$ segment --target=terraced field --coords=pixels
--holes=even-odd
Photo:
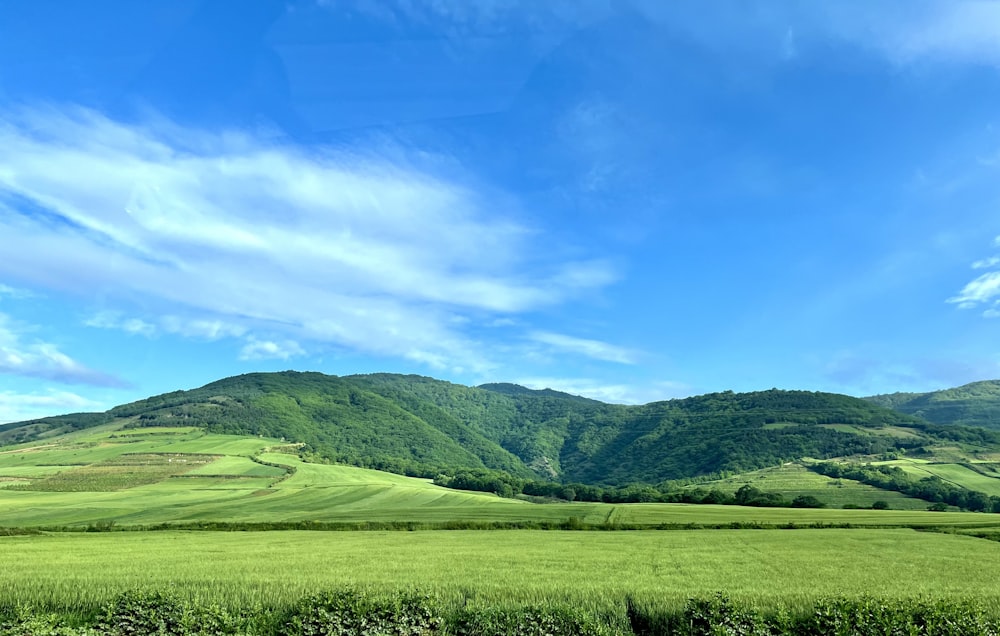
[[[980,491],[992,496],[1000,496],[1000,473],[996,472],[999,465],[991,462],[959,463],[943,463],[906,459],[879,463],[898,466],[908,473],[920,477],[936,476],[952,484],[973,490]]]
[[[908,510],[926,510],[928,503],[923,500],[907,496],[897,492],[882,490],[851,479],[834,479],[811,471],[797,463],[789,463],[782,466],[769,468],[741,474],[730,478],[705,482],[696,486],[703,488],[717,488],[729,492],[735,491],[743,485],[748,484],[764,491],[781,492],[788,500],[798,496],[814,496],[829,507],[840,508],[846,504],[852,504],[864,507],[870,507],[877,501],[886,501],[891,509]]]

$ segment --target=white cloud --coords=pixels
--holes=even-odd
[[[985,259],[982,259],[977,261],[972,264],[972,269],[985,269],[1000,265],[1000,256],[996,256]]]
[[[87,367],[60,351],[56,345],[42,341],[25,339],[22,332],[6,314],[0,313],[0,374],[6,374],[47,379],[67,383],[86,384],[98,386],[113,386],[120,387],[126,385],[121,380],[110,375]]]
[[[559,351],[580,355],[594,359],[625,364],[635,364],[639,354],[632,350],[596,340],[579,338],[551,332],[536,331],[529,334],[530,339],[536,342],[547,345]]]
[[[90,111],[49,111],[0,116],[0,233],[6,238],[0,272],[43,288],[79,294],[96,287],[105,291],[108,303],[138,296],[183,318],[141,319],[170,333],[203,338],[241,337],[262,326],[295,339],[327,342],[369,354],[443,360],[451,367],[487,368],[480,344],[462,332],[460,316],[479,321],[554,305],[613,281],[613,268],[599,260],[561,261],[549,256],[553,239],[514,221],[508,212],[517,206],[502,193],[475,190],[454,179],[434,176],[443,160],[418,154],[412,161],[398,148],[377,148],[369,155],[325,148],[310,151],[266,143],[242,134],[194,132],[161,121],[150,127],[125,126]]]
[[[240,357],[241,360],[256,360],[275,359],[286,360],[292,357],[305,355],[305,352],[299,344],[290,340],[286,340],[278,342],[266,340],[262,340],[250,339],[241,350]]]
[[[185,319],[175,316],[166,316],[161,321],[161,326],[167,332],[190,338],[213,341],[226,338],[238,338],[249,332],[246,326],[241,325],[219,319]]]
[[[120,330],[133,335],[142,335],[148,337],[153,337],[156,333],[156,327],[152,324],[137,318],[124,318],[120,312],[108,311],[102,311],[92,316],[84,321],[84,325],[96,328]]]
[[[21,394],[10,391],[0,391],[0,423],[15,422],[34,419],[73,412],[103,410],[103,405],[78,395],[70,392],[51,390],[45,393],[39,393]]]
[[[534,390],[550,389],[606,402],[628,404],[641,404],[691,395],[691,387],[682,383],[668,381],[654,382],[646,385],[610,383],[590,378],[580,378],[536,377],[516,380],[515,383]]]
[[[984,273],[964,286],[962,290],[955,296],[947,300],[948,303],[956,304],[960,309],[972,309],[983,306],[987,306],[982,315],[988,318],[997,317],[997,309],[1000,305],[1000,269]],[[1000,265],[1000,255],[976,261],[972,264],[972,269],[989,269]],[[993,242],[994,246],[1000,246],[1000,237],[996,237]]]
[[[951,298],[946,302],[957,304],[960,308],[969,309],[991,301],[1000,296],[1000,270],[986,273],[967,284],[956,296]]]

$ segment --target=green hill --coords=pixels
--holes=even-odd
[[[913,415],[937,424],[950,425],[976,426],[1000,430],[1000,379],[967,384],[956,388],[926,393],[897,393],[872,396],[865,399],[871,402],[906,414]]]
[[[740,394],[726,392],[636,406],[614,405],[549,390],[535,391],[507,383],[468,387],[425,377],[381,374],[340,377],[292,372],[254,373],[220,380],[194,390],[169,393],[113,408],[106,413],[69,415],[0,427],[0,444],[30,441],[105,424],[133,427],[196,427],[215,434],[260,436],[302,443],[302,456],[423,477],[466,469],[489,469],[524,478],[599,485],[651,484],[703,475],[745,472],[804,457],[821,458],[922,453],[940,445],[963,445],[982,452],[1000,449],[1000,435],[980,429],[937,426],[864,400],[836,394],[775,390]]]

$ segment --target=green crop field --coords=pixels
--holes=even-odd
[[[823,510],[680,504],[541,503],[445,488],[426,480],[343,465],[306,463],[283,440],[211,434],[192,428],[121,429],[102,427],[0,451],[0,522],[0,560],[0,621],[20,607],[88,625],[126,591],[168,592],[194,608],[220,607],[231,616],[252,615],[255,622],[225,633],[283,633],[273,621],[319,590],[360,589],[372,597],[413,592],[430,594],[452,620],[463,612],[524,611],[528,607],[561,608],[603,627],[582,634],[633,634],[626,609],[628,599],[646,616],[679,616],[689,598],[724,594],[743,607],[805,614],[823,598],[864,596],[906,602],[973,602],[976,615],[1000,618],[1000,595],[992,581],[1000,562],[1000,543],[979,537],[1000,537],[1000,518],[989,513],[927,512],[923,502],[847,480],[832,480],[792,464],[700,485],[734,490],[745,483],[791,496],[811,493],[831,505]],[[591,530],[451,530],[476,523],[557,525]],[[412,524],[409,531],[333,531],[337,524]],[[889,501],[893,510],[841,509],[840,501],[862,504],[878,499]],[[256,532],[186,531],[170,527],[207,528],[219,523]],[[328,530],[265,530],[297,523]],[[59,633],[43,626],[16,633]]]
[[[889,598],[973,598],[1000,610],[1000,593],[993,574],[1000,568],[1000,543],[968,537],[901,530],[725,530],[606,532],[528,531],[298,532],[221,533],[217,532],[92,533],[0,538],[0,600],[64,610],[91,608],[127,589],[170,589],[185,596],[232,606],[280,606],[318,590],[348,585],[386,590],[417,589],[453,602],[478,604],[562,602],[585,608],[619,611],[627,594],[651,603],[679,605],[688,597],[723,592],[731,597],[762,606],[804,606],[820,597],[872,595]]]

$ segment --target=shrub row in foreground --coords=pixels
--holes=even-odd
[[[430,597],[414,593],[386,595],[348,589],[312,595],[283,610],[234,610],[214,605],[198,605],[161,592],[127,592],[105,605],[95,614],[84,617],[32,611],[26,607],[0,608],[0,636],[218,636],[243,634],[265,636],[578,636],[933,636],[1000,636],[1000,619],[977,604],[958,601],[917,601],[872,599],[830,599],[817,602],[811,611],[794,614],[784,610],[765,612],[729,600],[723,595],[689,600],[682,609],[666,610],[626,599],[619,616],[593,616],[562,606],[468,608],[446,606]]]

